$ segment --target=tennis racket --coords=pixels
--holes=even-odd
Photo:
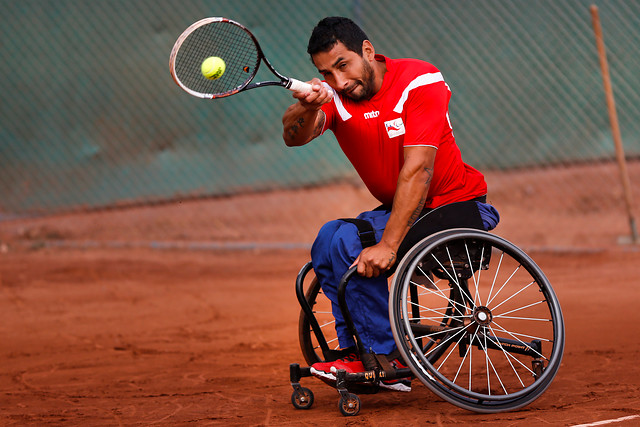
[[[276,71],[264,55],[256,38],[246,27],[230,19],[219,17],[212,17],[203,19],[189,26],[179,37],[173,47],[170,57],[170,72],[175,82],[184,90],[191,95],[202,98],[213,99],[230,96],[239,92],[263,86],[281,86],[296,92],[306,92],[311,90],[311,85],[295,79],[286,77]],[[222,76],[213,80],[208,79],[201,73],[201,63],[210,56],[222,58],[225,63],[225,70]],[[262,61],[279,80],[272,81],[253,82]]]

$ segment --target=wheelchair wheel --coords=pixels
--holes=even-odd
[[[468,229],[455,229],[441,232],[426,238],[412,248],[399,264],[392,282],[390,296],[390,317],[393,334],[399,349],[415,376],[440,397],[462,408],[478,412],[491,413],[518,409],[532,402],[545,391],[558,371],[564,348],[564,324],[560,306],[551,285],[541,270],[525,252],[506,240],[483,231]]]
[[[341,396],[338,402],[338,407],[343,416],[353,416],[357,415],[360,411],[361,407],[361,401],[359,397],[354,394],[350,393],[346,396]]]
[[[291,397],[291,401],[293,405],[296,409],[310,409],[314,402],[314,396],[313,392],[309,389],[305,387],[301,387],[298,389],[294,390]]]
[[[324,338],[329,346],[334,349],[338,347],[338,341],[335,329],[335,321],[332,314],[331,303],[329,299],[323,294],[320,284],[315,276],[311,281],[305,293],[305,297],[310,305],[317,320]],[[299,318],[299,339],[301,350],[305,359],[309,366],[313,365],[314,363],[327,361],[309,321],[304,311],[301,310]]]

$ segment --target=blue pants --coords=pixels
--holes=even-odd
[[[316,275],[326,296],[331,300],[333,315],[336,321],[336,328],[340,348],[346,348],[356,345],[348,330],[338,304],[337,291],[340,280],[350,267],[362,250],[362,245],[355,225],[341,220],[327,222],[320,230],[311,250],[312,263]],[[346,291],[346,301],[354,323],[366,351],[379,354],[388,354],[394,351],[396,347],[391,330],[388,312],[389,296],[387,275],[382,275],[376,278],[365,278],[356,274],[351,278]],[[357,217],[370,222],[375,232],[376,241],[380,241],[390,215],[388,209],[363,212]],[[490,204],[478,203],[479,211],[485,230],[493,229],[499,221],[499,214]]]
[[[336,321],[336,329],[341,349],[356,345],[348,331],[337,301],[337,287],[341,279],[363,249],[355,225],[339,220],[326,223],[320,230],[311,250],[311,257],[315,273],[325,294],[332,302],[333,315]],[[392,335],[388,312],[388,301],[389,295],[387,277],[383,275],[376,278],[366,278],[355,274],[349,282],[346,293],[346,301],[357,331],[367,351],[379,354],[388,354],[395,350],[395,342]],[[380,240],[391,211],[369,211],[361,214],[357,218],[368,220],[375,230],[376,241]]]

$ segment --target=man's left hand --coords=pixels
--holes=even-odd
[[[364,277],[376,277],[388,270],[395,264],[397,255],[396,254],[396,249],[387,244],[381,242],[373,246],[364,249],[352,265],[352,266],[357,265],[358,274]]]

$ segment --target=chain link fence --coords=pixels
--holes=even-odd
[[[0,0],[0,65],[2,69],[0,115],[0,234],[69,242],[88,236],[106,241],[254,242],[310,242],[322,221],[374,207],[331,134],[305,147],[287,150],[281,140],[281,116],[293,98],[282,88],[261,89],[214,101],[196,99],[179,90],[168,73],[168,56],[175,39],[188,25],[206,16],[225,16],[245,24],[255,33],[268,59],[285,74],[305,80],[317,75],[306,54],[306,42],[315,22],[328,15],[346,15],[362,25],[379,53],[392,57],[417,57],[438,65],[453,92],[450,110],[454,131],[466,161],[486,173],[492,202],[503,212],[502,232],[508,236],[526,228],[525,244],[546,246],[598,244],[629,233],[589,10],[591,3],[599,7],[624,145],[627,153],[636,212],[638,208],[640,173],[640,1],[524,0],[331,1],[319,2],[288,1],[49,0]],[[42,220],[71,213],[77,216],[58,223],[56,230],[42,231]],[[604,222],[608,232],[597,233]],[[249,223],[259,231],[246,232]]]

